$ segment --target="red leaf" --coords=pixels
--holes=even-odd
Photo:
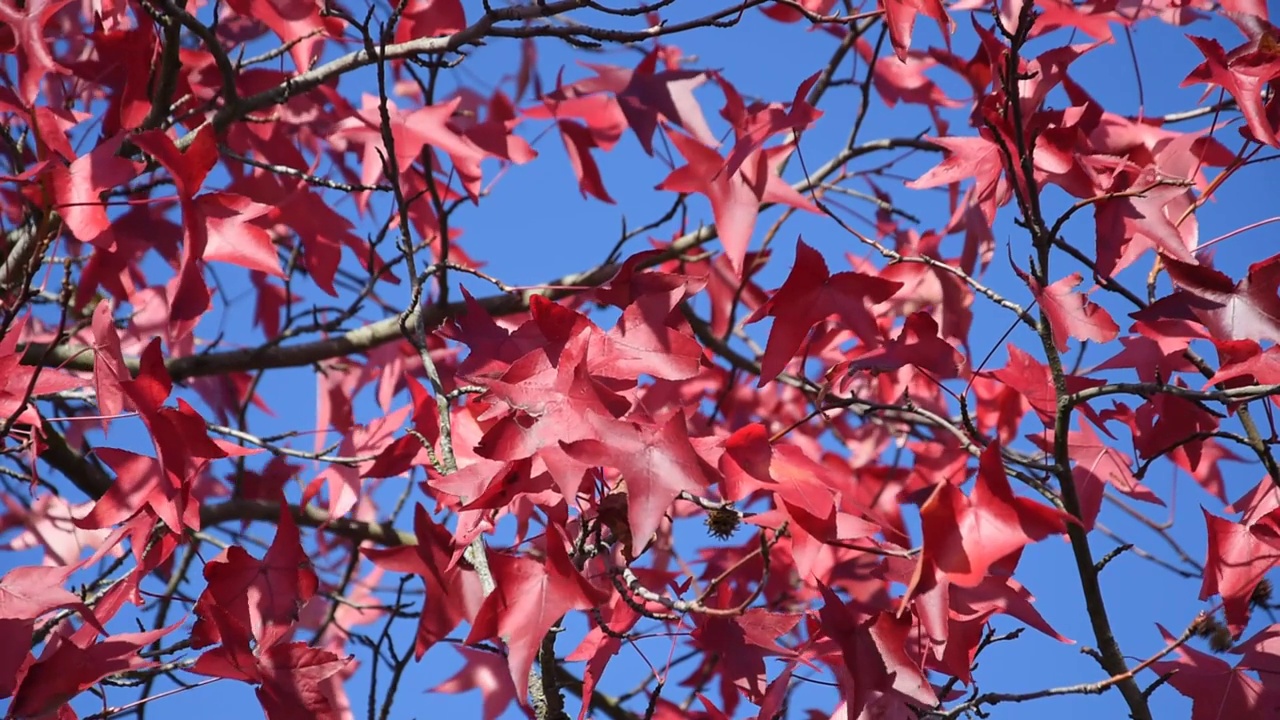
[[[21,363],[23,353],[18,350],[17,344],[27,324],[28,316],[24,316],[9,328],[7,333],[0,338],[0,423],[9,419],[38,428],[41,424],[39,411],[31,401],[32,397],[79,388],[85,385],[85,381],[53,368],[40,369]]]
[[[973,202],[982,212],[988,224],[993,223],[997,208],[1006,204],[1012,196],[1012,187],[1004,176],[1004,156],[998,144],[989,139],[990,132],[984,129],[978,137],[935,137],[926,139],[940,146],[947,152],[942,162],[917,179],[905,184],[908,188],[923,189],[958,183],[971,177],[975,179]]]
[[[971,587],[981,584],[995,567],[1015,564],[1024,546],[1065,531],[1065,523],[1072,520],[1065,513],[1030,499],[1016,496],[1006,476],[999,442],[992,441],[982,453],[976,480],[972,492],[967,496],[949,482],[941,482],[920,510],[924,539],[919,568],[931,564],[954,584]]]
[[[1178,445],[1178,451],[1187,453],[1192,470],[1199,465],[1204,436],[1216,430],[1218,426],[1217,418],[1198,404],[1186,398],[1163,393],[1153,397],[1138,408],[1134,416],[1134,445],[1142,459],[1156,457],[1172,445]],[[1180,379],[1176,385],[1185,388]]]
[[[495,91],[487,101],[487,114],[482,122],[475,117],[467,117],[467,111],[477,116],[485,99],[477,93],[460,90],[459,94],[464,98],[464,105],[451,120],[451,125],[462,129],[465,136],[490,155],[515,164],[525,164],[538,156],[526,140],[512,133],[519,121],[510,99],[502,91]]]
[[[1208,542],[1203,580],[1200,595],[1202,600],[1218,594],[1222,597],[1225,617],[1233,635],[1238,636],[1247,624],[1250,612],[1250,597],[1255,588],[1267,573],[1280,562],[1280,537],[1277,533],[1273,518],[1265,518],[1253,523],[1236,523],[1213,515],[1202,508],[1208,530]]]
[[[55,167],[52,176],[55,199],[67,228],[78,239],[106,250],[113,249],[115,242],[106,209],[101,199],[101,193],[126,183],[136,177],[145,165],[116,155],[125,136],[119,136],[100,143],[94,150],[78,158],[67,167]]]
[[[829,273],[823,256],[800,239],[797,243],[795,264],[786,281],[746,322],[756,322],[768,316],[775,318],[761,365],[761,374],[757,385],[762,387],[780,374],[799,349],[804,338],[815,324],[832,315],[837,315],[864,343],[875,346],[881,342],[881,334],[869,305],[886,300],[902,287],[901,283],[855,272]]]
[[[791,632],[801,618],[799,614],[771,612],[759,607],[749,609],[741,615],[731,617],[699,615],[695,620],[696,626],[691,636],[696,645],[709,655],[715,655],[722,659],[717,670],[722,683],[742,688],[751,702],[759,704],[763,699],[767,685],[765,658],[790,654],[783,647],[777,644],[776,639]]]
[[[1251,383],[1262,384],[1280,384],[1280,346],[1272,346],[1263,351],[1255,340],[1245,339],[1240,340],[1216,342],[1221,360],[1220,369],[1203,385],[1206,389],[1219,383],[1227,383],[1227,387]]]
[[[1068,449],[1075,466],[1073,471],[1077,476],[1086,475],[1106,483],[1125,495],[1134,499],[1161,505],[1165,504],[1151,489],[1142,484],[1133,472],[1133,462],[1129,456],[1113,445],[1109,444],[1100,437],[1091,423],[1081,422],[1079,431],[1069,433]]]
[[[433,445],[438,440],[440,431],[439,418],[439,409],[434,397],[412,376],[406,375],[403,379],[410,392],[412,400],[412,425],[418,436],[407,434],[386,447],[379,455],[374,464],[362,472],[364,477],[390,477],[407,471],[416,457],[424,451],[423,438],[428,445]]]
[[[1034,599],[1026,588],[1011,578],[991,575],[978,585],[969,588],[952,584],[946,576],[936,575],[922,578],[907,598],[920,623],[921,629],[940,665],[937,669],[954,675],[967,683],[972,681],[973,660],[984,628],[995,614],[1006,614],[1061,642],[1073,642],[1055,631],[1031,604]],[[906,576],[898,575],[897,568],[889,578],[910,584],[919,567],[908,570]],[[890,567],[908,565],[907,561],[895,562]],[[901,608],[908,607],[905,601]]]
[[[637,624],[641,617],[620,594],[614,594],[609,605],[600,608],[596,623],[576,649],[566,657],[566,661],[573,662],[587,660],[582,675],[584,693],[590,693],[597,687],[608,664],[623,647],[623,641],[618,635],[629,632]],[[582,703],[577,720],[584,720],[591,709],[590,703]]]
[[[482,177],[481,162],[488,154],[473,142],[450,126],[450,119],[464,100],[460,96],[445,102],[422,107],[410,113],[403,113],[393,106],[389,106],[390,128],[395,144],[396,159],[402,172],[416,163],[426,146],[448,154],[454,170],[472,201],[478,201]],[[363,171],[361,181],[367,185],[373,185],[383,173],[383,155],[387,152],[383,146],[379,105],[376,97],[366,96],[364,105],[357,116],[345,119],[335,126],[334,134],[363,145]]]
[[[1205,84],[1222,88],[1234,98],[1253,136],[1259,142],[1275,147],[1280,147],[1275,128],[1267,115],[1262,96],[1267,84],[1280,78],[1280,52],[1276,51],[1274,42],[1269,48],[1252,48],[1246,45],[1227,54],[1216,40],[1188,35],[1206,60],[1192,70],[1181,85]]]
[[[0,578],[0,629],[3,633],[3,639],[0,643],[0,698],[9,697],[16,689],[24,663],[29,659],[36,620],[48,613],[60,609],[74,609],[87,624],[105,635],[106,631],[93,612],[80,597],[65,589],[69,577],[77,568],[73,566],[61,567],[14,567]]]
[[[598,146],[591,133],[581,124],[566,120],[559,120],[557,125],[571,164],[577,178],[580,191],[584,197],[591,195],[604,202],[611,204],[616,204],[604,186],[602,177],[598,166],[590,151]]]
[[[588,349],[592,330],[584,326],[563,348],[554,364],[546,352],[535,350],[515,361],[501,378],[490,382],[487,396],[507,404],[511,410],[489,428],[475,449],[478,455],[494,460],[513,461],[537,456],[545,462],[565,498],[575,498],[581,483],[583,467],[565,454],[564,444],[601,437],[601,417],[621,417],[630,407],[630,403],[589,372]]]
[[[199,192],[208,174],[217,163],[218,151],[213,132],[204,130],[198,132],[195,138],[185,150],[179,150],[171,137],[162,132],[153,130],[133,136],[131,140],[158,161],[171,175],[180,198],[191,199]]]
[[[1074,337],[1079,340],[1106,343],[1117,338],[1119,328],[1108,312],[1082,294],[1073,291],[1083,280],[1081,273],[1074,273],[1044,288],[1031,276],[1026,278],[1039,305],[1044,311],[1049,321],[1055,343],[1060,353],[1068,350],[1068,337]]]
[[[144,632],[116,634],[100,642],[89,642],[82,646],[73,639],[60,639],[47,646],[39,661],[29,667],[8,711],[11,718],[35,718],[54,711],[77,695],[109,676],[155,666],[156,662],[139,657],[138,651],[176,629],[176,625]]]
[[[45,493],[40,495],[26,508],[8,495],[0,497],[8,511],[0,521],[0,529],[20,528],[20,532],[1,545],[4,550],[17,551],[33,548],[43,548],[44,556],[43,564],[49,566],[77,565],[86,550],[96,550],[104,545],[111,533],[106,530],[85,530],[75,526],[74,518],[82,516],[92,507],[92,501],[72,505],[62,496]]]
[[[68,62],[66,66],[82,78],[93,77],[110,90],[110,106],[103,115],[103,136],[117,136],[122,131],[136,131],[152,110],[152,103],[149,95],[151,71],[158,59],[160,47],[154,27],[147,23],[130,29],[96,27],[90,36],[96,55]]]
[[[1128,191],[1132,193],[1096,203],[1095,218],[1099,272],[1116,273],[1136,258],[1136,253],[1151,245],[1157,248],[1163,257],[1187,263],[1195,261],[1188,247],[1195,247],[1192,220],[1176,225],[1171,217],[1178,218],[1180,203],[1186,203],[1189,191],[1186,187],[1165,185],[1153,186],[1160,178],[1152,171],[1148,171],[1128,184],[1110,188],[1111,192]],[[1137,248],[1129,247],[1136,243],[1143,243]]]
[[[11,620],[34,620],[56,609],[74,609],[88,624],[103,634],[108,634],[91,609],[85,605],[82,599],[64,588],[70,576],[79,567],[75,566],[59,567],[22,566],[11,568],[0,580],[0,619]]]
[[[701,460],[690,442],[683,412],[676,412],[662,425],[624,420],[613,420],[592,412],[586,420],[595,427],[598,439],[587,439],[561,445],[570,456],[584,463],[615,468],[622,473],[627,489],[628,522],[632,537],[631,553],[634,557],[640,555],[679,493],[686,490],[698,496],[707,484]]]
[[[799,133],[809,127],[824,114],[807,101],[807,96],[819,77],[819,73],[815,73],[801,83],[798,87],[788,110],[779,103],[754,103],[748,108],[734,87],[717,74],[716,79],[725,95],[726,103],[720,114],[732,125],[735,136],[734,148],[725,162],[724,173],[736,173],[749,157],[761,149],[766,141],[775,135],[789,131]]]
[[[743,274],[744,261],[762,202],[774,202],[818,213],[816,206],[776,175],[777,167],[791,151],[791,147],[783,146],[759,151],[743,162],[741,169],[732,173],[724,171],[725,161],[717,151],[700,141],[679,133],[670,133],[670,139],[688,164],[675,169],[657,188],[687,194],[697,193],[706,196],[710,204],[720,239],[736,273]]]
[[[339,36],[344,24],[332,15],[321,15],[321,4],[313,0],[229,0],[229,6],[239,15],[262,22],[280,38],[283,47],[289,48],[290,54],[299,71],[309,70],[318,58],[326,35]]]
[[[991,373],[992,377],[1017,391],[1021,398],[1033,408],[1044,423],[1051,428],[1057,409],[1057,398],[1048,367],[1040,363],[1029,354],[1010,343],[1007,347],[1009,359],[1005,367]],[[1076,393],[1087,388],[1104,385],[1104,380],[1085,378],[1074,375],[1067,375],[1068,392]],[[1080,407],[1087,417],[1096,422],[1096,414],[1087,404]]]
[[[939,379],[957,378],[963,358],[956,348],[939,336],[939,328],[933,317],[923,310],[909,316],[896,337],[882,345],[859,354],[846,364],[842,363],[831,370],[833,375],[846,368],[849,375],[865,370],[874,373],[892,371],[911,365],[927,371]],[[846,387],[842,384],[837,386],[838,392],[844,392]]]
[[[402,43],[421,38],[435,37],[456,33],[466,28],[465,12],[461,0],[414,0],[405,5],[402,19],[395,27],[395,43]]]
[[[1170,685],[1193,701],[1191,720],[1231,720],[1236,718],[1267,717],[1274,713],[1277,704],[1273,692],[1269,692],[1264,685],[1239,666],[1233,667],[1218,658],[1185,645],[1173,651],[1178,660],[1163,660],[1152,663],[1151,670],[1161,676],[1168,674]],[[1162,626],[1158,626],[1166,644],[1172,644],[1175,638]]]
[[[234,194],[218,192],[206,194],[200,197],[197,202],[202,217],[208,228],[208,242],[203,256],[206,261],[215,260],[230,263],[278,277],[284,277],[276,250],[269,233],[261,227],[249,221],[260,218],[271,211],[271,207]]]
[[[373,462],[356,466],[331,464],[326,467],[308,484],[302,499],[302,504],[307,504],[319,491],[322,484],[326,485],[328,493],[327,511],[330,517],[342,517],[355,508],[364,492],[366,471],[377,463]],[[347,456],[377,456],[393,444],[392,435],[398,430],[410,413],[411,408],[407,406],[376,418],[367,425],[347,428],[339,442],[338,453]]]
[[[331,652],[311,647],[301,642],[281,643],[274,637],[269,644],[259,645],[251,652],[247,630],[228,617],[216,605],[211,607],[211,614],[223,644],[201,655],[189,670],[194,673],[237,680],[257,685],[256,694],[269,720],[341,720],[345,715],[330,696],[327,680],[342,671],[351,663],[351,657],[341,658]]]
[[[892,44],[899,61],[905,61],[907,51],[910,46],[916,17],[922,15],[936,20],[944,38],[950,38],[950,21],[941,0],[878,0],[884,10]]]
[[[676,125],[702,143],[709,145],[716,144],[716,138],[707,125],[693,91],[707,79],[706,72],[695,70],[676,70],[656,71],[660,48],[654,47],[633,70],[612,66],[583,63],[597,73],[597,77],[576,84],[584,89],[597,91],[602,90],[614,93],[617,104],[647,154],[653,155],[652,139],[661,118]]]
[[[431,689],[430,692],[452,694],[475,689],[480,691],[482,696],[482,720],[498,720],[512,702],[518,702],[516,690],[503,657],[496,653],[485,650],[479,650],[459,644],[450,645],[463,656],[464,664],[456,673]]]
[[[196,605],[196,613],[202,617],[191,633],[206,641],[217,639],[216,627],[205,615],[207,606],[216,605],[229,619],[240,623],[259,642],[264,642],[269,626],[288,627],[296,621],[299,610],[316,592],[318,580],[309,558],[301,546],[298,529],[285,504],[282,503],[276,535],[261,561],[251,556],[240,546],[231,546],[221,556],[205,564],[204,576],[208,584]]]
[[[1262,673],[1271,674],[1280,671],[1280,624],[1271,624],[1248,639],[1239,643],[1230,652],[1242,655],[1238,667],[1252,669]]]
[[[14,35],[19,52],[19,88],[20,98],[27,107],[33,106],[40,91],[40,84],[46,77],[51,78],[57,74],[70,74],[69,70],[55,61],[44,38],[44,26],[71,0],[37,0],[11,4],[12,0],[0,0],[0,22],[8,26]]]
[[[1165,267],[1171,278],[1181,291],[1189,295],[1193,314],[1205,325],[1216,340],[1249,340],[1280,342],[1280,296],[1276,293],[1280,287],[1280,254],[1252,264],[1244,278],[1235,284],[1227,275],[1210,267],[1182,262],[1165,257]]]
[[[233,185],[240,193],[269,206],[273,209],[263,221],[264,225],[285,224],[301,239],[303,250],[303,265],[319,289],[333,296],[337,295],[333,282],[342,257],[342,245],[358,249],[363,243],[351,232],[352,223],[306,184],[275,173],[254,174],[242,182]],[[368,259],[367,254],[356,251],[362,262]]]
[[[269,720],[341,720],[349,716],[334,700],[327,680],[345,670],[351,663],[352,657],[342,658],[331,652],[309,646],[299,642],[271,646],[260,654],[258,663],[262,676],[262,683],[255,692]]]
[[[806,19],[805,15],[795,8],[779,3],[770,3],[761,7],[763,14],[779,22],[791,23]],[[797,0],[797,4],[812,13],[820,15],[827,15],[836,4],[836,0]]]
[[[422,505],[418,504],[415,509],[414,531],[419,544],[411,547],[362,549],[362,553],[376,565],[394,572],[416,574],[422,577],[426,588],[425,606],[421,609],[415,643],[415,656],[419,659],[437,642],[445,637],[463,621],[474,617],[483,595],[478,578],[474,572],[459,565],[450,566],[456,550],[451,533],[433,520]]]
[[[93,313],[92,328],[94,339],[94,383],[98,407],[101,414],[108,417],[119,415],[125,409],[127,393],[122,383],[131,380],[131,376],[125,364],[119,338],[113,323],[111,303],[106,300],[99,302]],[[107,421],[103,419],[104,429]]]
[[[107,491],[99,498],[90,512],[82,518],[75,521],[79,528],[107,528],[123,522],[147,508],[168,526],[171,532],[180,532],[183,527],[198,531],[200,527],[199,508],[191,496],[188,478],[174,476],[157,459],[120,449],[95,448],[95,455],[116,473],[116,478]]]
[[[590,147],[598,147],[604,151],[609,151],[618,143],[627,127],[627,120],[617,102],[603,93],[600,83],[590,80],[583,81],[569,85],[562,85],[562,72],[557,78],[556,89],[540,98],[541,104],[525,109],[524,115],[531,118],[564,120],[568,118],[581,119],[590,135]]]
[[[636,300],[625,310],[615,326],[605,337],[603,353],[608,359],[601,371],[608,376],[623,379],[637,379],[641,374],[672,381],[689,380],[702,370],[703,348],[693,336],[667,325],[666,316],[670,313],[671,305],[666,298],[655,293]]]
[[[1140,380],[1154,384],[1158,378],[1167,379],[1177,372],[1189,372],[1196,369],[1184,356],[1182,351],[1187,347],[1187,343],[1180,343],[1163,335],[1158,335],[1153,339],[1141,334],[1118,338],[1123,349],[1102,363],[1093,368],[1094,372],[1111,369],[1128,368],[1135,370]]]
[[[1006,614],[1023,622],[1050,637],[1064,643],[1074,642],[1061,635],[1049,625],[1031,603],[1034,599],[1029,591],[1017,581],[1010,578],[991,577],[977,587],[967,588],[953,585],[950,589],[951,608],[954,615],[965,620],[983,622],[994,614]]]
[[[953,58],[957,65],[963,61],[948,56],[944,50],[931,48],[929,54],[918,52],[909,52],[897,62],[876,62],[873,71],[873,84],[887,108],[892,108],[901,102],[924,105],[935,111],[942,108],[957,108],[966,105],[965,101],[949,97],[944,90],[927,75],[926,71]],[[872,60],[875,50],[865,37],[859,37],[855,46],[860,56],[868,62]],[[963,68],[954,68],[960,70],[965,79],[969,79],[969,74],[963,72]]]
[[[172,175],[181,205],[184,234],[181,263],[177,277],[173,280],[170,298],[173,322],[195,320],[209,308],[210,292],[203,278],[203,261],[208,241],[208,230],[195,195],[216,163],[218,150],[212,129],[202,129],[185,151],[179,151],[171,138],[159,131],[148,131],[132,137],[133,142],[157,159]]]
[[[926,707],[936,706],[937,699],[920,663],[910,657],[905,648],[913,619],[908,617],[896,618],[890,612],[869,615],[846,606],[829,587],[819,584],[825,603],[819,610],[822,632],[836,643],[853,684],[852,691],[846,694],[848,717],[858,717],[877,693],[901,694]]]
[[[508,665],[518,698],[523,704],[527,698],[529,673],[543,638],[553,625],[569,610],[587,610],[603,601],[602,593],[591,585],[574,567],[565,550],[560,532],[552,526],[548,526],[545,545],[546,558],[542,563],[530,558],[491,553],[489,559],[496,586],[479,610],[466,641],[470,643],[501,636],[508,646]]]

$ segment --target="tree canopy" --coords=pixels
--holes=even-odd
[[[640,720],[959,718],[1062,710],[1111,717],[1280,718],[1280,649],[1269,575],[1279,562],[1280,254],[1271,254],[1280,143],[1280,35],[1263,0],[1109,2],[937,0],[226,0],[0,0],[0,698],[7,718],[100,718],[259,706],[268,720],[421,717],[415,694],[464,695],[463,716]]]

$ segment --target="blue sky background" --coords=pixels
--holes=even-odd
[[[663,213],[674,196],[653,189],[672,169],[661,160],[671,152],[659,141],[658,158],[647,158],[629,131],[611,154],[595,154],[615,206],[581,198],[558,135],[545,122],[529,121],[518,130],[542,155],[528,166],[508,168],[491,196],[454,214],[450,224],[465,231],[459,242],[469,255],[487,260],[486,271],[513,285],[533,285],[600,262],[615,243],[622,218],[634,227]],[[668,39],[684,50],[690,67],[721,70],[746,98],[789,101],[799,83],[824,64],[837,43],[830,35],[772,21],[753,11],[736,28],[704,30]],[[1185,580],[1129,553],[1114,561],[1101,576],[1111,618],[1122,648],[1137,662],[1161,648],[1156,621],[1177,634],[1205,604],[1197,601],[1199,579]],[[983,691],[1016,692],[1104,679],[1096,664],[1078,650],[1029,630],[1016,642],[996,645],[982,654],[978,676]],[[1195,108],[1203,88],[1176,88],[1201,57],[1179,29],[1152,20],[1136,26],[1132,38],[1140,64],[1147,115]],[[1066,540],[1050,539],[1027,550],[1015,577],[1037,595],[1036,607],[1056,630],[1083,645],[1094,645]],[[393,718],[480,717],[480,694],[422,695],[460,667],[459,653],[441,645],[408,671],[400,690]],[[1202,242],[1272,215],[1279,164],[1263,163],[1242,170],[1200,215]],[[1122,31],[1113,25],[1119,39],[1074,63],[1070,74],[1111,112],[1138,113],[1137,85]],[[272,371],[259,390],[276,417],[254,412],[251,425],[260,435],[315,427],[315,374],[308,368]],[[1200,506],[1222,515],[1221,504],[1167,463],[1160,463],[1146,481],[1165,500],[1175,525],[1174,535],[1193,558],[1204,559],[1204,528]],[[772,244],[776,257],[758,278],[763,287],[775,288],[788,273],[797,234],[822,251],[833,270],[844,269],[843,253],[872,257],[866,249],[825,218],[798,214]],[[151,717],[221,718],[260,713],[250,687],[222,681],[153,704]],[[245,272],[218,264],[213,268],[231,303],[210,314],[197,335],[207,338],[222,330],[226,347],[260,344],[262,332],[249,326],[254,303]],[[808,167],[820,166],[842,143],[859,106],[856,89],[833,90],[820,106],[826,114],[804,137],[800,150]],[[457,70],[442,74],[444,95],[458,82],[486,94],[497,83],[510,92],[518,45],[499,39],[478,50]],[[991,708],[992,718],[1075,718],[1087,712],[1103,718],[1127,714],[1117,692],[1101,696],[1070,696]],[[1014,208],[1006,207],[996,223],[996,256],[984,281],[1026,307],[1031,293],[1014,277],[1005,258],[1007,245],[1021,262],[1030,251],[1026,234],[1012,223]],[[589,55],[552,41],[539,41],[540,73],[548,89],[563,66],[566,83],[588,74],[576,61],[635,66],[640,54],[617,47]],[[933,132],[928,115],[918,107],[900,105],[889,111],[874,94],[861,139]],[[1238,279],[1251,262],[1270,256],[1276,232],[1273,224],[1216,245],[1216,266]],[[942,227],[948,216],[944,191],[906,191],[892,178],[876,178],[902,208],[921,217],[920,230]],[[978,298],[971,341],[975,363],[1000,342],[1014,318]],[[609,666],[601,686],[609,694],[629,690],[649,669],[634,651],[624,650]],[[1112,508],[1104,507],[1100,522],[1129,541],[1163,557],[1172,557],[1157,537]],[[150,449],[138,421],[114,422],[106,444],[143,451]],[[793,696],[793,715],[807,707],[834,708],[834,691],[818,684],[803,684]],[[1166,685],[1154,694],[1151,707],[1157,717],[1189,717],[1190,703]],[[1225,468],[1228,498],[1238,498],[1264,475],[1252,464]],[[1184,31],[1218,38],[1230,49],[1241,37],[1228,22],[1196,22]],[[339,89],[358,106],[360,92],[375,92],[371,69],[345,76]],[[699,90],[705,116],[718,133],[728,129],[718,115],[723,99],[713,84]],[[1093,248],[1092,214],[1083,212],[1067,226],[1067,237],[1084,249]],[[959,30],[952,40],[958,55],[969,56],[976,41],[966,13],[955,13]],[[365,716],[368,663],[347,686],[357,717]],[[940,159],[923,154],[895,168],[907,178],[917,177]],[[1031,45],[1031,53],[1086,39],[1061,30]],[[965,97],[968,86],[941,68],[930,75],[953,96]],[[356,420],[366,422],[381,414],[369,389],[356,400]],[[926,19],[917,27],[915,49],[942,43],[936,28]],[[655,664],[667,656],[670,641],[656,638],[640,645]],[[36,553],[0,553],[0,569],[39,561]],[[690,224],[712,219],[704,198],[691,198]],[[1129,308],[1095,294],[1125,331]],[[352,219],[357,215],[350,199],[329,191],[325,198]],[[968,107],[950,115],[953,135],[974,135],[964,122]],[[401,620],[395,634],[400,647],[410,645],[415,620]],[[1021,328],[1007,339],[1040,355],[1035,339]],[[1235,115],[1228,116],[1234,124],[1217,134],[1233,152],[1239,145]],[[1090,348],[1084,367],[1101,362],[1120,348]],[[1149,258],[1121,277],[1138,286],[1150,266]],[[393,499],[403,486],[403,479],[384,482],[376,497]],[[1055,279],[1080,269],[1059,253],[1053,272]],[[706,545],[698,528],[688,527],[681,549]],[[676,684],[691,668],[676,669],[664,697],[684,698]],[[85,715],[101,709],[100,702],[86,694],[74,706]],[[560,653],[570,652],[580,636],[580,624],[559,641]],[[761,215],[752,248],[779,213],[775,210]],[[1096,533],[1091,537],[1096,558],[1116,544]],[[491,294],[491,288],[469,278],[462,282],[476,295]],[[1050,218],[1067,206],[1060,194],[1047,203]],[[132,691],[109,690],[112,704],[132,699]],[[792,161],[785,178],[793,182],[801,178],[801,163]],[[306,302],[322,302],[323,294],[304,288]],[[385,199],[374,199],[375,217],[385,217]],[[988,362],[992,369],[1005,364],[1002,348]],[[408,299],[384,288],[383,297],[396,304]],[[1208,126],[1207,119],[1177,126],[1180,131]],[[1261,613],[1250,627],[1250,633],[1271,621]],[[628,254],[648,247],[638,238],[627,246]],[[888,154],[865,158],[866,167],[886,161]],[[294,446],[311,450],[312,440],[304,435]],[[319,471],[309,466],[301,475],[306,482]],[[1057,91],[1049,104],[1060,107],[1065,98]],[[214,175],[205,188],[216,187],[225,176]],[[368,652],[353,644],[349,650],[366,659]],[[943,246],[958,253],[959,237]],[[486,162],[486,184],[497,165]],[[767,322],[752,331],[763,340]],[[576,716],[577,704],[570,694],[569,710]],[[664,240],[675,225],[657,231]],[[349,252],[343,265],[357,268]],[[124,614],[111,627],[124,628]],[[999,619],[1002,631],[1015,624]],[[511,707],[503,717],[521,716]],[[264,538],[269,528],[254,528]]]

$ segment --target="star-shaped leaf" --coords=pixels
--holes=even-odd
[[[545,558],[542,562],[528,558],[492,552],[488,558],[496,586],[480,608],[466,642],[472,643],[496,637],[504,638],[508,647],[508,667],[520,702],[526,702],[528,690],[528,674],[546,633],[570,610],[585,610],[602,603],[604,594],[593,586],[575,569],[564,548],[561,533],[550,525],[546,532]]]
[[[676,412],[662,424],[613,419],[590,413],[588,422],[596,428],[597,438],[562,445],[571,457],[588,464],[615,468],[621,472],[627,488],[628,521],[632,537],[631,555],[639,556],[659,526],[663,517],[682,490],[699,495],[707,484],[701,460],[690,441],[683,412]]]
[[[756,322],[766,317],[774,318],[762,363],[758,386],[763,386],[778,376],[790,361],[813,326],[831,315],[835,315],[866,344],[876,346],[882,341],[882,334],[870,309],[871,305],[886,300],[902,287],[902,283],[856,272],[830,273],[821,254],[801,240],[797,240],[796,261],[785,283],[749,318],[748,323]]]

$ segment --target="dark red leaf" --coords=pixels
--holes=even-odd
[[[526,702],[529,672],[546,633],[567,611],[588,609],[603,601],[603,593],[594,587],[575,569],[564,548],[561,534],[553,527],[547,527],[545,547],[546,558],[541,562],[525,557],[490,553],[489,560],[497,588],[486,598],[473,623],[466,642],[471,643],[501,636],[507,644],[510,675],[520,702]]]
[[[1165,268],[1181,291],[1191,296],[1191,312],[1205,325],[1216,340],[1245,340],[1280,342],[1280,295],[1276,294],[1280,286],[1280,254],[1263,261],[1252,264],[1243,280],[1235,282],[1219,271],[1201,264],[1190,264],[1166,257]]]
[[[758,385],[762,387],[780,374],[796,353],[813,325],[832,315],[836,315],[867,345],[876,346],[884,339],[868,305],[886,300],[902,287],[901,283],[855,272],[830,273],[820,253],[798,239],[795,264],[783,285],[747,321],[756,322],[766,317],[774,318],[763,360]]]
[[[1280,704],[1274,693],[1267,690],[1262,683],[1239,666],[1234,667],[1218,658],[1185,645],[1173,651],[1176,660],[1163,660],[1152,663],[1151,670],[1160,675],[1169,675],[1169,684],[1183,695],[1192,699],[1191,720],[1225,720],[1248,717],[1266,717],[1273,713]],[[1165,643],[1172,644],[1175,638],[1162,627],[1158,626]]]

